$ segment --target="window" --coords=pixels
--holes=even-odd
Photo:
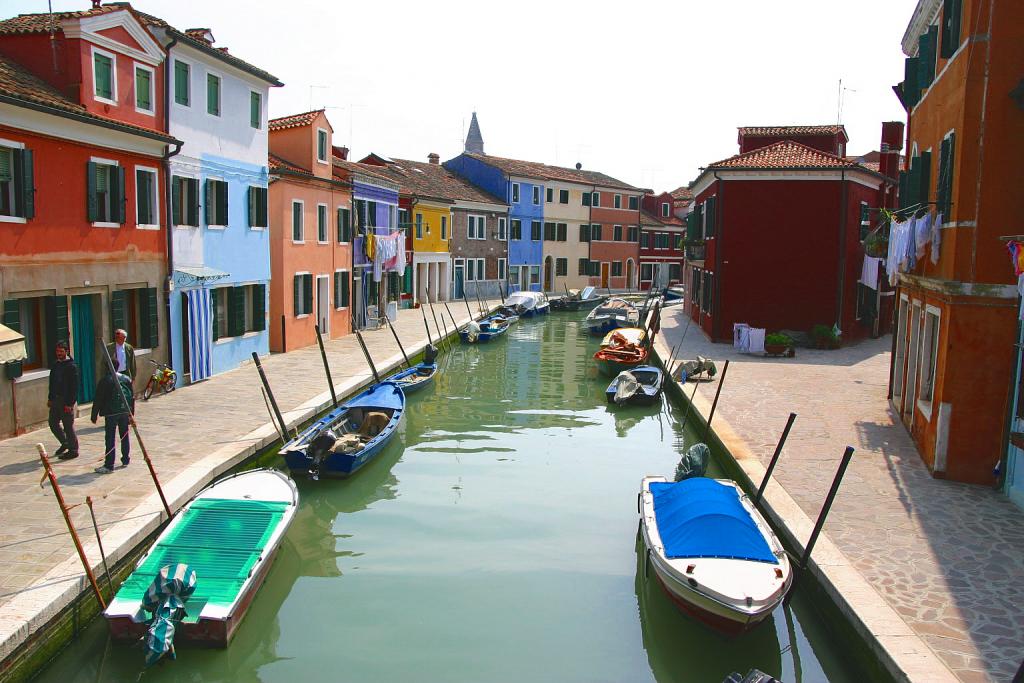
[[[938,347],[939,327],[939,310],[927,305],[924,317],[924,330],[923,343],[921,349],[922,355],[920,401],[925,402],[932,402],[933,397],[934,381]]]
[[[613,225],[613,241],[622,241],[623,229],[621,225]]]
[[[555,276],[567,276],[567,258],[555,258]]]
[[[650,233],[646,231],[642,233],[640,246],[645,249],[649,248],[650,244]]]
[[[512,199],[512,203],[519,203],[520,199],[520,185],[517,183],[512,183],[511,187]]]
[[[641,281],[649,281],[653,280],[653,264],[649,263],[642,263],[640,266],[640,277]]]
[[[705,239],[714,237],[715,229],[717,207],[717,200],[715,195],[707,199],[700,207],[700,216],[703,221],[704,233]]]
[[[676,281],[678,282],[681,278],[681,265],[677,263],[671,263],[669,266],[669,276],[671,281]]]
[[[12,146],[6,146],[0,140],[0,220],[4,217],[11,217],[17,219],[26,219],[34,217],[34,195],[33,156],[31,150],[25,149],[18,143],[7,143]]]
[[[540,273],[541,269],[539,265],[534,266],[530,266],[530,285],[539,285],[540,281]]]
[[[468,215],[468,239],[474,239],[481,240],[486,239],[486,219],[484,216],[474,215]]]
[[[352,239],[351,214],[349,209],[341,207],[337,208],[337,239],[339,243],[349,243]]]
[[[507,240],[507,233],[506,218],[502,217],[498,217],[498,240],[503,241]]]
[[[177,104],[185,106],[190,106],[190,64],[175,59],[174,66],[174,100]]]
[[[268,216],[268,188],[259,186],[249,186],[247,190],[248,194],[247,209],[248,221],[248,225],[253,228],[265,228],[269,227]]]
[[[866,202],[860,202],[860,239],[862,242],[870,231],[870,208]]]
[[[350,295],[350,279],[349,272],[344,270],[337,270],[334,275],[334,300],[336,309],[342,309],[349,307]]]
[[[10,299],[3,301],[2,323],[23,335],[27,357],[23,362],[24,371],[48,367],[52,361],[52,352],[47,352],[47,348],[52,348],[58,339],[66,339],[68,334],[67,313],[67,297],[33,297],[31,298]],[[53,303],[58,300],[63,302],[62,317],[55,314]]]
[[[220,77],[213,74],[207,73],[207,111],[209,115],[220,116],[221,110],[221,81]]]
[[[511,224],[511,239],[516,240],[522,240],[522,227],[521,220],[517,219],[511,219],[510,226]]]
[[[328,241],[327,216],[327,205],[323,204],[317,204],[317,235],[318,243],[326,244]]]
[[[546,202],[548,203],[552,203],[553,201],[553,192],[554,192],[553,188],[547,188],[546,191]]]
[[[556,224],[552,222],[545,222],[543,226],[543,239],[546,241],[554,241],[556,237]]]
[[[578,275],[588,275],[589,271],[589,260],[586,258],[579,258],[578,263]]]
[[[292,205],[292,238],[293,242],[300,243],[304,242],[304,203],[300,200],[293,200]]]
[[[591,206],[596,207],[601,207],[600,200],[600,192],[592,192]]]
[[[535,206],[540,204],[540,198],[541,188],[538,186],[532,186],[532,202]]]
[[[172,181],[172,221],[174,225],[189,226],[195,227],[199,225],[198,179],[178,176],[173,176]]]
[[[591,206],[592,194],[589,192],[582,192],[582,206]]]
[[[136,214],[136,225],[141,226],[156,226],[159,222],[158,217],[159,213],[157,203],[157,173],[155,169],[137,167],[135,172]]]
[[[110,321],[112,329],[123,329],[127,332],[129,340],[138,349],[152,349],[159,345],[159,327],[160,309],[156,288],[143,288],[115,290],[110,293]]]
[[[556,240],[562,242],[567,241],[567,223],[558,223],[556,233]]]
[[[962,0],[944,0],[941,21],[941,56],[949,59],[956,51],[960,44]]]
[[[112,162],[89,161],[87,171],[87,217],[90,222],[114,226],[125,222],[125,180],[124,169]]]
[[[114,67],[114,55],[93,48],[93,63],[94,97],[98,100],[106,101],[112,104],[116,104],[116,77]]]
[[[563,190],[559,190],[559,203],[564,204],[569,204],[569,190],[565,189],[561,189]]]
[[[639,197],[635,196],[630,196],[628,199],[628,205],[630,210],[638,210],[639,206]]]
[[[629,226],[627,232],[627,240],[634,243],[639,241],[640,230],[638,226]]]
[[[415,235],[416,239],[422,239],[423,235],[423,215],[420,213],[415,213]]]
[[[622,203],[622,194],[615,194],[613,197],[613,207],[620,210]]]
[[[520,266],[514,265],[509,266],[508,281],[514,285],[518,287],[520,280]]]
[[[250,126],[255,129],[260,129],[262,124],[262,99],[261,94],[253,91],[250,91]]]
[[[541,221],[531,221],[531,241],[541,241]]]
[[[471,259],[466,260],[466,281],[471,282],[476,280],[476,259]]]
[[[503,281],[507,279],[507,258],[500,258],[497,260],[498,278],[499,281]]]
[[[409,227],[411,224],[409,220],[409,214],[408,210],[399,208],[398,211],[398,219],[399,227]]]
[[[206,222],[208,227],[226,227],[228,223],[228,185],[226,181],[215,179],[208,179],[205,184],[205,204]]]
[[[593,261],[589,261],[589,274],[592,276],[599,276],[601,269],[601,262],[591,260]]]
[[[359,234],[365,234],[369,232],[369,228],[376,227],[377,206],[376,202],[359,199],[353,201],[356,226],[359,230]]]
[[[622,276],[623,269],[623,265],[621,261],[613,261],[611,264],[611,275],[617,277]]]
[[[712,300],[713,288],[713,279],[714,277],[712,273],[704,271],[702,290],[702,303],[701,310],[707,314],[712,314],[713,298]]]
[[[153,70],[148,67],[136,64],[135,67],[135,107],[137,111],[150,114],[154,113],[153,99],[153,88],[154,74]]]
[[[321,163],[328,163],[328,151],[329,143],[328,130],[317,128],[317,160]]]
[[[663,202],[661,205],[661,213],[662,217],[670,217],[670,204],[667,202]]]
[[[443,241],[447,240],[447,232],[448,216],[440,216],[441,224],[440,228],[441,230],[440,239]],[[486,237],[484,234],[484,240]]]
[[[590,235],[591,241],[602,241],[602,224],[591,224],[590,229]]]
[[[579,242],[590,242],[590,224],[581,224],[579,227]]]
[[[211,290],[213,314],[213,331],[215,340],[223,338],[238,337],[250,332],[266,330],[266,285],[258,284],[215,288]]]
[[[293,279],[293,308],[295,317],[300,317],[310,315],[313,309],[313,276],[308,273],[296,273]]]
[[[952,220],[951,215],[953,179],[955,156],[955,131],[950,131],[942,141],[940,148],[939,168],[936,186],[936,211],[943,216],[943,221],[948,223]]]
[[[477,279],[482,281],[486,279],[486,262],[484,258],[476,258],[477,264]],[[470,258],[469,261],[473,261]]]

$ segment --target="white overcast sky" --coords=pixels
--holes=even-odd
[[[269,105],[272,118],[326,106],[337,144],[349,145],[356,160],[370,152],[425,161],[429,152],[437,152],[443,161],[460,153],[471,113],[477,110],[487,153],[566,166],[578,163],[641,187],[669,191],[697,177],[699,167],[736,153],[736,127],[748,125],[825,124],[837,122],[840,78],[844,89],[841,119],[850,135],[850,154],[878,149],[881,121],[906,119],[890,86],[902,80],[903,64],[900,42],[917,0],[775,0],[576,2],[523,0],[515,3],[473,2],[277,0],[139,0],[134,7],[163,18],[178,28],[210,27],[219,46],[277,76],[286,86],[272,90]],[[47,0],[2,0],[1,16],[47,11]],[[52,0],[53,11],[89,8],[89,0]]]

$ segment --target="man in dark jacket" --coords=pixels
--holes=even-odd
[[[52,368],[49,377],[48,401],[49,413],[49,426],[53,434],[61,443],[55,454],[59,458],[65,460],[78,457],[79,444],[74,425],[79,383],[78,368],[69,353],[67,341],[59,341],[55,347],[56,362]]]
[[[116,447],[115,435],[120,438],[121,448],[121,464],[126,467],[130,461],[129,416],[134,410],[134,398],[131,379],[127,375],[119,373],[112,374],[108,371],[97,386],[92,408],[91,421],[95,424],[99,415],[104,416],[105,426],[105,461],[103,466],[96,468],[96,473],[107,474],[113,472]]]

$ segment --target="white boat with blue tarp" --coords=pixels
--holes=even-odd
[[[756,508],[735,482],[698,476],[671,483],[665,477],[649,476],[643,479],[639,500],[643,536],[651,568],[669,597],[680,609],[721,632],[734,635],[751,628],[766,618],[783,599],[792,581],[791,567],[784,548]]]
[[[548,313],[550,309],[550,305],[546,295],[542,292],[522,290],[513,293],[505,300],[503,309],[521,318],[527,318]]]
[[[639,311],[636,306],[622,298],[615,297],[603,302],[589,313],[585,321],[586,326],[591,334],[600,336],[620,327],[635,327],[639,324],[640,316]]]

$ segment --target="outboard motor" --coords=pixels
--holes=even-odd
[[[424,353],[424,363],[429,364],[433,364],[437,358],[438,352],[436,348],[433,344],[428,344]]]
[[[676,482],[695,477],[703,477],[706,472],[710,458],[710,449],[705,443],[696,443],[688,449],[677,466],[675,476]]]
[[[331,451],[338,439],[331,429],[325,429],[311,441],[306,454],[313,460],[312,464],[309,470],[310,477],[314,480],[319,480],[319,471],[321,463]]]

